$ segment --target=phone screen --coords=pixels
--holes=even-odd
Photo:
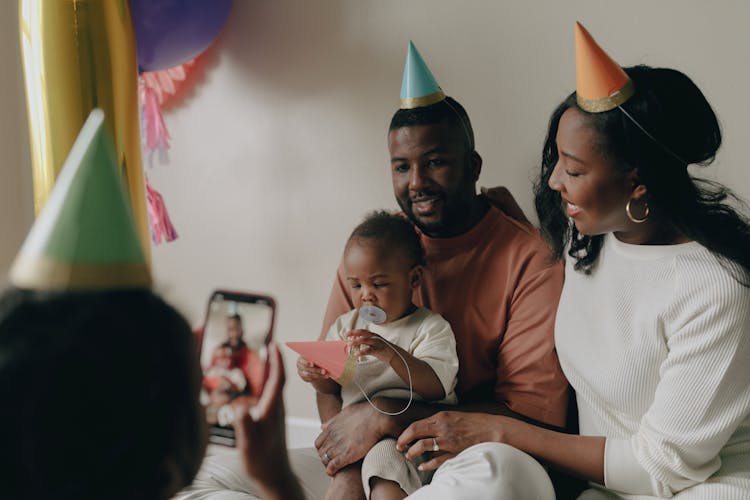
[[[262,391],[266,376],[267,346],[271,339],[275,313],[275,302],[271,297],[255,294],[218,290],[211,295],[209,300],[201,345],[200,360],[203,375],[201,401],[205,408],[209,431],[209,439],[212,443],[234,446],[235,442],[234,432],[231,422],[232,416],[231,403],[233,399],[242,396],[258,397]]]

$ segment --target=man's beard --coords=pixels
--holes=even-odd
[[[414,213],[411,207],[411,200],[404,201],[397,197],[397,202],[402,210],[413,224],[424,234],[431,237],[445,237],[448,235],[453,236],[454,229],[452,230],[463,217],[468,217],[470,210],[470,204],[457,196],[452,197],[450,200],[440,193],[439,195],[443,201],[439,219],[434,222],[424,222]]]

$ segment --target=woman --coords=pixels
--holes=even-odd
[[[747,219],[723,202],[732,195],[721,185],[692,178],[686,166],[710,164],[722,140],[716,116],[704,96],[688,77],[678,71],[641,66],[620,70],[620,84],[597,96],[578,63],[578,92],[571,95],[553,113],[545,145],[541,173],[536,186],[536,204],[542,226],[557,258],[566,258],[566,278],[556,320],[556,345],[563,370],[577,394],[581,436],[561,434],[502,416],[448,413],[413,424],[399,439],[399,445],[413,444],[406,455],[412,457],[431,447],[435,435],[445,453],[427,466],[433,468],[475,442],[493,441],[511,445],[552,466],[589,480],[592,486],[580,498],[750,498],[750,228]],[[609,59],[579,26],[580,39],[598,49],[588,52]]]

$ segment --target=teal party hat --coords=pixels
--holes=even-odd
[[[404,69],[400,99],[400,109],[409,109],[426,106],[439,102],[445,99],[445,95],[438,84],[418,51],[411,40],[407,50],[407,55]]]

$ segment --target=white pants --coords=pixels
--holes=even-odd
[[[407,498],[414,500],[483,499],[538,500],[556,500],[552,483],[544,468],[528,454],[510,446],[497,443],[480,443],[467,449],[452,459],[445,462],[436,472],[430,484],[423,487]]]
[[[496,499],[523,500],[527,499],[554,500],[555,496],[551,481],[542,466],[530,456],[510,446],[496,443],[481,443],[467,449],[452,459],[447,461],[436,471],[431,484],[423,487],[407,498],[414,500]],[[236,453],[207,456],[193,484],[181,492],[177,497],[183,500],[216,499],[224,500],[257,499],[253,482],[247,478]],[[322,500],[330,482],[315,450],[311,448],[290,450],[290,460],[294,471],[301,483],[308,500]]]

